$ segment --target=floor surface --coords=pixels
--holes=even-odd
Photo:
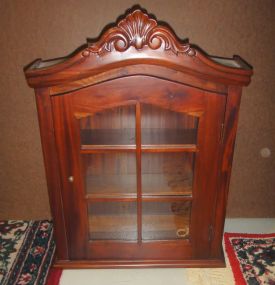
[[[64,270],[61,278],[60,285],[134,285],[195,285],[188,278],[186,269],[182,268],[178,269],[171,269],[104,269],[82,270]],[[228,232],[257,233],[270,233],[275,232],[275,219],[227,219],[225,225],[225,231]],[[205,284],[219,284],[215,282],[210,283],[206,281]],[[235,285],[233,284],[226,284],[229,285]]]

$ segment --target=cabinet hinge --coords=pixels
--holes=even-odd
[[[224,123],[221,124],[220,135],[220,143],[222,144],[224,140]]]
[[[211,241],[213,240],[214,232],[213,226],[211,224],[209,227],[208,240]]]

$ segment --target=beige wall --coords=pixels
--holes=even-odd
[[[33,91],[26,85],[22,67],[40,56],[44,59],[66,55],[85,42],[86,37],[96,37],[107,23],[112,22],[128,8],[134,5],[136,1],[50,0],[0,0],[1,46],[1,86],[0,123],[1,133],[0,146],[1,156],[0,160],[1,182],[0,219],[34,219],[50,217],[50,213],[42,157],[35,103]],[[229,57],[238,53],[254,67],[255,73],[250,86],[244,90],[241,109],[228,208],[228,216],[259,217],[275,217],[275,122],[275,79],[273,71],[275,70],[275,4],[273,0],[184,0],[152,1],[147,0],[138,2],[144,8],[172,26],[179,37],[184,38],[189,37],[191,42],[200,46],[211,54]],[[261,158],[258,151],[264,147],[269,147],[273,153],[270,158]]]

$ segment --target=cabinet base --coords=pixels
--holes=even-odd
[[[64,260],[56,260],[53,266],[57,268],[72,269],[80,269],[84,268],[89,269],[94,269],[107,268],[111,269],[122,268],[204,268],[225,267],[225,263],[224,258],[219,259],[215,259],[195,260],[161,260],[163,261],[155,260],[150,260],[128,261],[122,261],[124,260],[116,261],[109,261],[111,260],[103,261],[96,261],[80,260],[76,261]]]

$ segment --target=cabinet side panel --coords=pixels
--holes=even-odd
[[[241,96],[242,88],[234,86],[229,86],[228,91],[227,101],[224,122],[224,130],[222,135],[223,151],[223,155],[221,163],[221,176],[219,190],[217,194],[216,205],[216,209],[214,231],[213,236],[211,253],[211,257],[219,258],[222,254],[222,247],[221,247],[223,235],[224,224],[228,194],[231,173],[233,157],[235,142],[236,135],[238,122],[238,118]]]
[[[68,260],[68,252],[66,232],[63,210],[63,202],[62,204],[60,177],[58,158],[57,154],[52,116],[52,110],[49,92],[47,88],[35,89],[38,116],[40,129],[41,140],[47,181],[48,192],[49,194],[50,203],[54,226],[56,246],[57,255],[58,259],[64,260]]]

